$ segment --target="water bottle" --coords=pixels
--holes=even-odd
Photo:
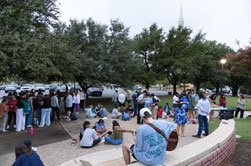
[[[32,136],[33,134],[33,128],[31,126],[30,133]]]

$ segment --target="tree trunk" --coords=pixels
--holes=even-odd
[[[198,82],[195,83],[196,87],[196,91],[199,91],[200,87],[200,83]]]
[[[146,89],[149,89],[150,85],[148,81],[145,82]]]
[[[238,92],[239,86],[233,86],[231,90],[232,90],[232,96],[234,96],[234,97],[238,95]]]
[[[173,86],[173,95],[175,95],[176,91],[176,84],[172,84]]]

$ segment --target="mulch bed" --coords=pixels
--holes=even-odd
[[[240,140],[242,141],[237,141],[236,150],[235,155],[231,163],[231,166],[247,166],[251,165],[251,140]]]

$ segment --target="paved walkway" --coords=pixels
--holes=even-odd
[[[74,158],[98,151],[121,147],[121,145],[116,146],[112,145],[107,145],[103,143],[99,143],[96,147],[89,149],[83,149],[79,147],[79,142],[75,145],[71,145],[71,140],[67,133],[62,134],[62,129],[60,125],[55,122],[52,127],[42,128],[35,128],[33,141],[33,145],[38,148],[38,153],[45,165],[50,166],[55,166]],[[0,165],[12,165],[15,159],[14,149],[15,145],[25,139],[30,139],[29,132],[27,129],[27,131],[19,133],[12,132],[7,134],[4,133],[0,133],[1,142],[0,146],[2,147],[3,153],[0,154]],[[83,110],[79,116],[78,120],[68,122],[64,121],[60,122],[73,138],[79,138],[79,129],[85,120]],[[196,140],[190,136],[196,132],[198,125],[187,124],[185,129],[185,133],[186,137],[180,137],[178,148],[190,143]],[[140,126],[136,124],[136,118],[134,118],[129,121],[118,120],[123,129],[136,129]],[[50,133],[54,131],[53,137],[58,138],[58,141],[53,140],[47,144],[46,140],[50,138],[45,136],[46,130],[50,131]],[[133,143],[132,137],[130,133],[124,133],[124,141]],[[106,121],[108,130],[112,130],[112,124],[111,113]],[[96,119],[89,119],[89,120],[93,126],[98,120],[97,117]],[[9,141],[8,140],[10,135],[14,138]],[[51,130],[56,127],[59,130]],[[11,144],[10,148],[6,147]],[[172,121],[171,117],[169,120],[167,121]],[[17,139],[14,139],[15,135]]]

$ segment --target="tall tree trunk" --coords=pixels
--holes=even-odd
[[[176,84],[172,84],[173,86],[173,95],[175,95],[176,91]]]
[[[146,89],[149,89],[150,85],[148,81],[146,79],[145,83]]]
[[[233,86],[231,90],[232,90],[232,96],[237,96],[238,94],[238,92],[239,86]]]
[[[200,82],[196,82],[195,84],[196,88],[196,91],[199,91],[200,87],[201,82],[200,84]]]

